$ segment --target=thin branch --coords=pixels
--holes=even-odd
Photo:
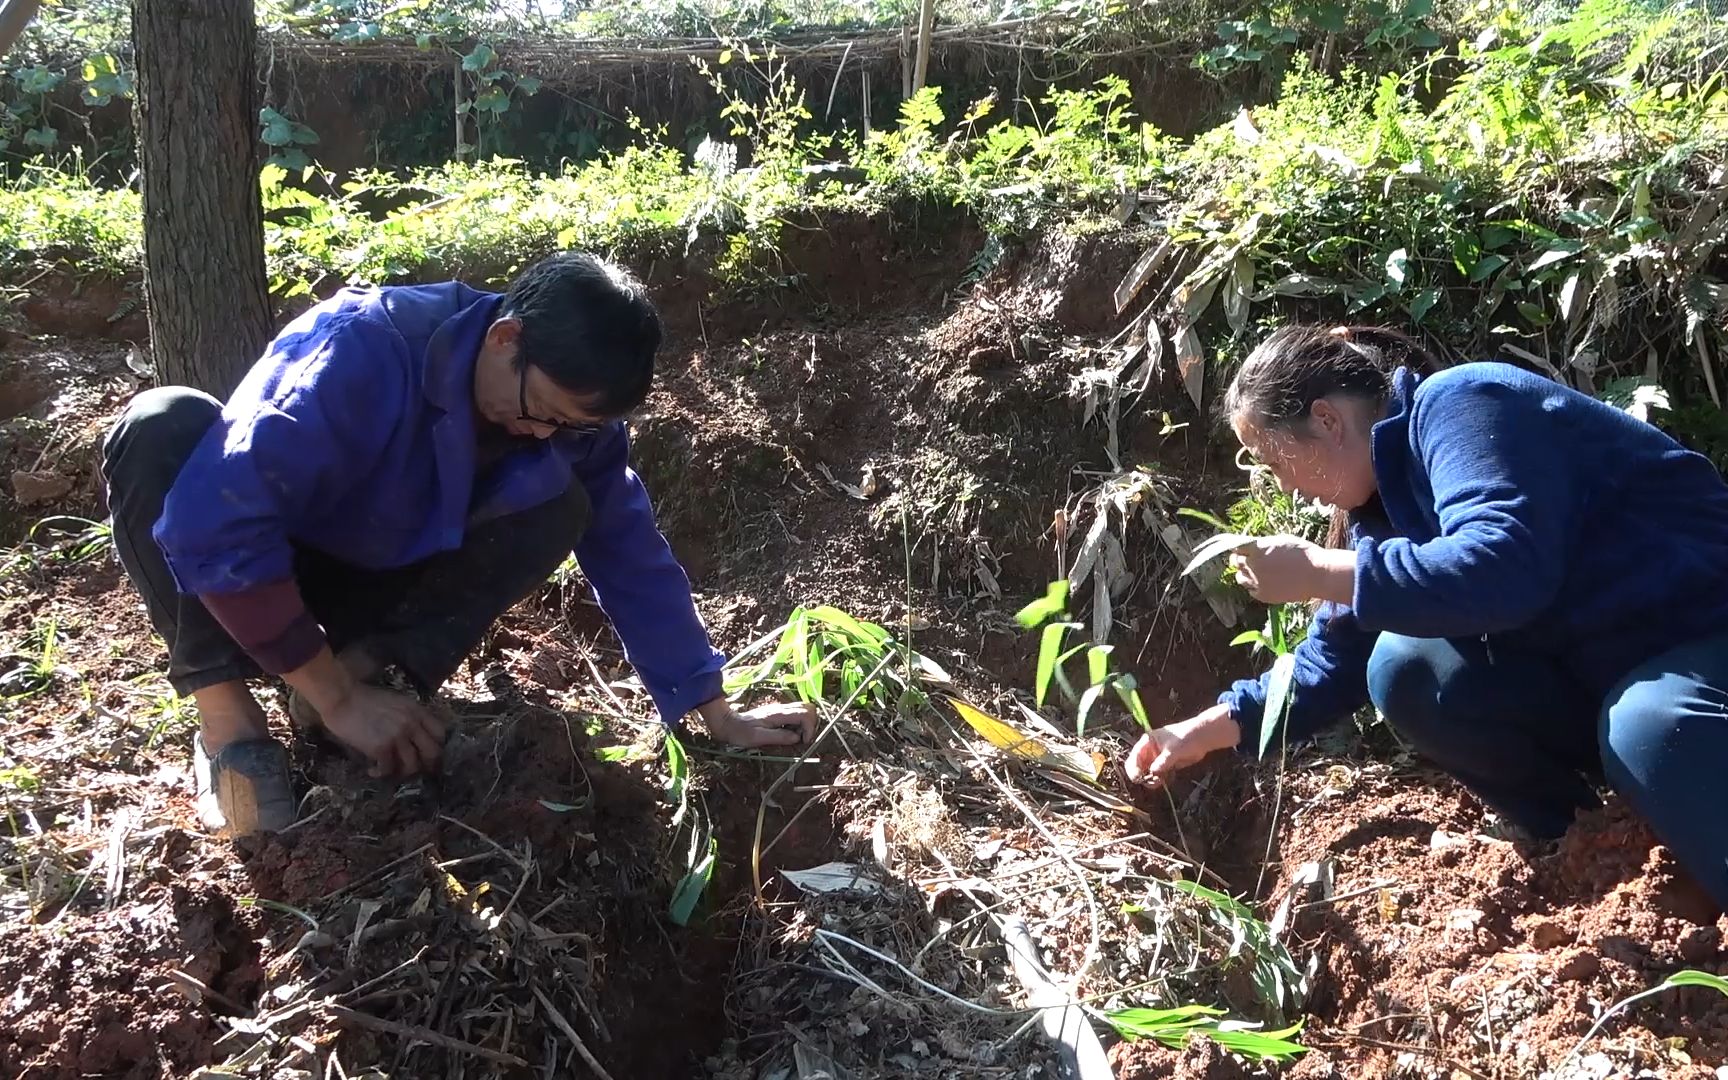
[[[529,1063],[517,1056],[453,1038],[428,1028],[402,1024],[332,1003],[325,1003],[322,1008],[335,1017],[358,1026],[407,1039],[419,1041],[449,1051],[467,1054],[497,1063],[517,1067],[527,1067]]]

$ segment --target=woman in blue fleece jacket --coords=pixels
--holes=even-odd
[[[1263,603],[1320,602],[1309,635],[1295,652],[1294,696],[1283,735],[1292,743],[1372,702],[1398,733],[1516,826],[1544,839],[1561,836],[1579,811],[1594,806],[1603,780],[1630,802],[1721,908],[1728,903],[1728,568],[1728,486],[1712,465],[1648,424],[1550,380],[1500,363],[1470,363],[1437,372],[1423,350],[1396,333],[1363,328],[1290,327],[1274,333],[1250,355],[1226,395],[1224,410],[1241,443],[1289,490],[1341,510],[1348,529],[1326,548],[1290,536],[1261,540],[1232,557],[1242,583]],[[1237,682],[1205,713],[1150,733],[1130,752],[1129,775],[1151,784],[1219,749],[1257,747],[1267,681]]]

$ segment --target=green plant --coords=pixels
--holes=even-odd
[[[1302,1028],[1301,1022],[1280,1030],[1265,1032],[1254,1030],[1254,1026],[1216,1018],[1226,1015],[1225,1010],[1201,1005],[1187,1005],[1169,1009],[1129,1008],[1105,1013],[1104,1018],[1124,1040],[1133,1041],[1149,1038],[1175,1049],[1183,1049],[1194,1036],[1207,1038],[1229,1051],[1250,1058],[1288,1063],[1307,1051],[1292,1039]]]
[[[0,768],[0,789],[23,794],[30,794],[36,792],[40,786],[39,776],[25,764]]]
[[[689,792],[690,768],[688,757],[681,740],[669,731],[664,738],[668,769],[667,798],[675,807],[671,823],[675,837],[688,817],[689,842],[685,849],[683,872],[674,885],[668,912],[675,925],[687,925],[711,878],[717,858],[717,840],[704,810],[698,808],[692,811]]]
[[[939,665],[896,641],[885,627],[859,620],[834,606],[796,607],[784,625],[769,632],[734,655],[723,680],[728,696],[764,687],[789,690],[808,703],[846,699],[857,695],[862,706],[910,712],[930,706],[923,682],[948,683],[951,679]],[[760,660],[751,661],[772,647],[773,651]],[[879,669],[882,673],[870,681],[870,673]]]
[[[50,617],[32,628],[21,643],[21,651],[6,654],[4,658],[14,661],[14,666],[0,674],[0,700],[18,700],[34,696],[49,688],[61,670],[57,655],[61,641],[56,618]]]
[[[188,735],[199,722],[195,704],[190,698],[183,698],[169,687],[154,697],[145,710],[145,717],[150,726],[145,743],[145,749],[154,749],[165,737],[178,738]]]
[[[1229,936],[1229,958],[1242,957],[1250,966],[1250,981],[1260,1002],[1275,1014],[1283,1014],[1300,1007],[1307,994],[1307,978],[1287,948],[1277,937],[1266,922],[1258,918],[1248,906],[1218,891],[1192,881],[1179,880],[1168,883],[1173,889],[1205,902],[1206,911],[1218,929]]]
[[[306,168],[312,163],[304,148],[319,143],[318,135],[307,126],[284,115],[274,108],[266,106],[259,110],[260,140],[273,151],[268,162],[290,171],[298,171]]]
[[[1088,719],[1098,700],[1108,691],[1114,690],[1130,714],[1144,730],[1150,730],[1150,722],[1134,675],[1111,670],[1112,645],[1083,643],[1069,647],[1065,644],[1069,633],[1086,629],[1080,623],[1065,621],[1068,581],[1064,579],[1050,584],[1045,596],[1030,602],[1016,614],[1016,621],[1026,629],[1040,629],[1040,642],[1035,678],[1035,700],[1040,707],[1044,706],[1052,680],[1059,686],[1070,701],[1076,700],[1074,689],[1068,680],[1065,670],[1067,663],[1082,652],[1086,653],[1087,687],[1077,698],[1077,734],[1084,736]]]

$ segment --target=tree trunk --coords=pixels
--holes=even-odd
[[[913,79],[913,94],[919,93],[926,85],[933,27],[935,0],[922,0],[920,8],[916,61]]]
[[[9,50],[38,11],[39,5],[38,0],[0,0],[0,55],[4,55]]]
[[[194,386],[224,399],[261,354],[271,335],[272,318],[263,253],[263,227],[257,149],[256,25],[253,0],[136,0],[133,10],[138,140],[144,222],[146,305],[158,383]]]

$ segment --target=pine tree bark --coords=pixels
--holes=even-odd
[[[253,0],[135,0],[132,21],[137,66],[136,113],[144,222],[145,297],[158,383],[194,386],[224,399],[264,349],[271,335],[271,312],[265,268],[257,134],[256,24]]]

